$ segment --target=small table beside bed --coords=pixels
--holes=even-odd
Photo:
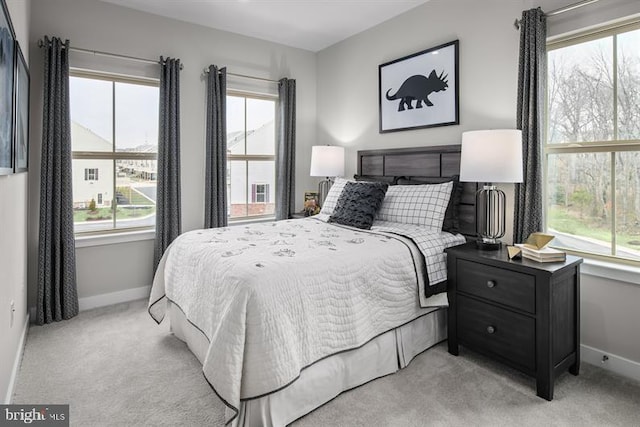
[[[284,426],[316,409],[342,392],[402,369],[417,355],[447,338],[446,248],[464,243],[467,237],[475,235],[474,183],[458,183],[460,145],[401,149],[359,151],[356,182],[336,178],[320,214],[307,218],[185,232],[167,249],[157,269],[149,303],[149,313],[159,324],[168,314],[172,332],[187,345],[202,364],[204,376],[219,399],[225,404],[225,423],[240,426]],[[361,202],[368,205],[363,219]],[[346,207],[352,201],[354,216]],[[370,212],[375,208],[375,222]]]

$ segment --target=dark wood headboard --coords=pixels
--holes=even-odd
[[[408,178],[431,177],[449,177],[460,174],[460,145],[444,145],[438,146],[407,148],[371,150],[362,150],[357,152],[357,174],[362,176],[391,178],[404,176]],[[463,182],[463,190],[459,212],[460,232],[468,238],[476,239],[475,194],[477,190],[477,183]]]

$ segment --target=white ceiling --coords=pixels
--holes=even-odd
[[[155,14],[261,39],[316,52],[409,10],[430,0],[101,0],[111,3]]]

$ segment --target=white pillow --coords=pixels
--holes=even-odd
[[[388,190],[376,218],[377,220],[419,225],[427,227],[433,231],[441,231],[446,211],[454,183],[450,181],[445,183],[437,184],[405,185],[389,186]]]
[[[330,189],[321,208],[320,214],[327,215],[332,215],[335,208],[338,200],[346,183],[351,181],[343,178],[336,177],[333,184]]]

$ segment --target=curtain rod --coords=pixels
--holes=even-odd
[[[583,0],[578,2],[553,10],[549,12],[545,13],[544,12],[545,16],[549,17],[561,14],[575,9],[580,8],[599,1],[600,0]],[[514,26],[516,30],[519,30],[520,28],[521,19],[515,19]]]
[[[250,79],[264,81],[274,83],[279,83],[278,81],[266,78],[259,77],[240,74],[228,72],[227,71],[227,75],[237,77]],[[210,73],[209,72],[209,68],[204,68],[203,72],[206,74]]]
[[[154,60],[143,58],[136,57],[125,55],[87,49],[69,46],[69,50],[82,53],[92,54],[96,56],[103,56],[112,57],[134,61],[153,64],[161,64],[160,60]],[[40,38],[38,41],[38,47],[44,47],[44,41]],[[182,71],[183,65],[181,62],[180,67]]]

